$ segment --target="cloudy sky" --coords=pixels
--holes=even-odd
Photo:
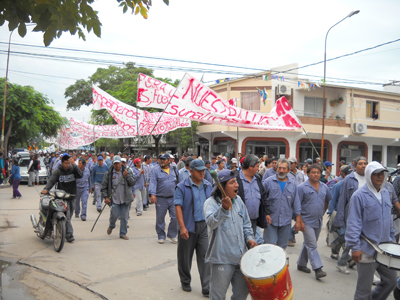
[[[225,77],[238,77],[240,73],[252,73],[296,62],[301,66],[323,61],[324,41],[327,30],[354,10],[360,10],[359,14],[345,20],[330,31],[327,46],[327,59],[389,42],[400,38],[400,23],[398,18],[400,0],[340,0],[327,1],[313,0],[295,1],[283,0],[279,1],[261,0],[246,1],[226,0],[171,0],[168,7],[160,0],[154,0],[147,21],[139,15],[124,14],[115,0],[96,0],[94,7],[103,25],[100,39],[92,33],[88,34],[86,42],[65,32],[60,39],[54,40],[50,47],[44,48],[41,33],[28,32],[25,38],[20,38],[16,30],[12,36],[11,42],[28,46],[11,44],[11,51],[27,53],[38,53],[47,55],[96,59],[96,63],[75,62],[26,56],[10,53],[9,80],[13,83],[32,86],[55,101],[55,108],[64,116],[88,121],[91,108],[86,106],[75,112],[66,110],[65,89],[79,79],[86,79],[99,67],[131,61],[141,65],[154,66],[156,76],[181,79],[185,72],[175,70],[179,68],[192,69],[190,73],[206,82]],[[343,84],[348,79],[372,83],[352,85],[381,90],[381,84],[400,78],[400,41],[382,47],[327,63],[327,83]],[[9,34],[7,26],[3,25],[0,29],[0,75],[5,76],[7,47]],[[298,70],[301,77],[316,80],[323,77],[323,64]],[[227,67],[180,62],[176,60],[233,66]],[[107,52],[103,54],[74,51],[70,49]],[[143,58],[143,56],[158,58],[164,59]],[[245,67],[250,69],[235,68],[231,67]],[[227,72],[221,74],[211,72]],[[128,55],[113,55],[112,53]]]

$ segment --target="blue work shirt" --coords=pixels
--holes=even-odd
[[[212,196],[207,199],[204,205],[204,211],[208,232],[209,245],[205,257],[205,261],[214,264],[226,264],[239,265],[241,258],[247,250],[247,244],[250,240],[254,240],[253,232],[250,219],[246,207],[240,197],[241,196],[237,196],[230,210],[225,210],[222,206],[220,198],[217,200]]]
[[[205,172],[205,177],[204,179],[208,181],[212,186],[213,184],[213,180],[211,175],[208,169],[206,169]]]
[[[278,227],[285,226],[291,224],[292,216],[292,210],[296,217],[301,214],[301,210],[300,199],[298,195],[298,188],[293,180],[287,179],[286,184],[282,192],[280,182],[276,176],[272,176],[263,182],[263,186],[266,191],[267,197],[267,203],[269,203],[269,207],[271,212],[271,225]]]
[[[198,185],[194,183],[189,176],[185,181],[180,183],[175,190],[174,199],[174,206],[178,205],[182,207],[182,210],[187,207],[192,210],[183,212],[185,218],[186,213],[191,215],[186,217],[190,217],[196,222],[205,221],[204,212],[203,210],[204,204],[207,199],[211,194],[211,185],[203,181]],[[187,222],[185,222],[185,226],[189,232],[194,232],[194,222],[191,225],[189,230]],[[193,202],[194,206],[191,206]]]
[[[87,190],[91,189],[90,171],[88,167],[86,165],[84,169],[82,172],[82,177],[77,179],[76,180],[76,187],[80,189],[87,189]]]
[[[108,167],[109,169],[113,164],[113,163],[111,159],[112,158],[106,158],[104,162],[105,162],[105,163]]]
[[[212,164],[211,162],[211,170],[217,170],[218,169],[218,165],[216,164]]]
[[[92,184],[97,183],[102,183],[104,175],[108,170],[109,169],[107,165],[103,163],[103,166],[101,166],[97,164],[92,168],[92,177],[91,175]]]
[[[347,245],[354,251],[358,251],[360,250],[369,255],[373,256],[375,252],[374,248],[366,241],[359,236],[363,235],[366,236],[371,242],[377,246],[381,243],[395,241],[395,234],[392,223],[391,210],[392,206],[389,193],[386,188],[381,190],[382,204],[368,188],[367,184],[366,184],[355,192],[352,196],[350,203],[349,216],[348,215],[345,237]]]
[[[243,190],[245,197],[245,203],[249,216],[251,220],[257,219],[259,216],[259,209],[261,202],[261,193],[257,180],[254,175],[252,178],[250,183],[249,181],[248,181],[244,174],[242,170],[240,170],[239,175],[239,177],[242,181],[243,186]]]
[[[151,163],[148,164],[144,163],[142,165],[142,169],[145,170],[145,179],[147,184],[150,180],[150,176],[151,172],[154,167]]]
[[[132,169],[133,175],[136,180],[135,185],[133,187],[133,192],[136,188],[137,189],[143,190],[145,188],[144,185],[144,174],[140,174],[141,170],[140,171],[137,167],[133,167]]]
[[[329,202],[332,198],[331,192],[325,183],[319,182],[319,190],[318,193],[308,180],[307,181],[298,187],[298,195],[300,200],[301,208],[301,214],[304,224],[316,229],[322,227],[322,222],[323,216],[325,212],[324,205]]]
[[[171,166],[169,166],[169,174],[160,168],[159,164],[153,168],[150,176],[149,195],[155,195],[156,197],[169,198],[174,196],[175,188],[177,184],[177,176],[176,167],[175,169]]]
[[[340,190],[343,183],[343,181],[340,181],[332,187],[331,191],[332,199],[329,204],[328,210],[328,214],[332,214],[334,212],[332,211],[337,211],[338,202],[340,193]]]
[[[179,170],[179,182],[181,182],[191,176],[191,174],[189,170],[185,168]]]
[[[14,164],[11,171],[12,177],[13,175],[12,179],[15,180],[21,180],[20,169],[20,167],[15,165]]]
[[[385,188],[388,190],[390,197],[391,202],[394,207],[395,202],[398,202],[399,200],[395,192],[393,185],[389,182],[385,182]]]
[[[326,183],[327,185],[330,189],[332,192],[332,190],[335,185],[343,180],[343,177],[341,176],[339,176],[330,181]]]
[[[273,167],[272,167],[268,169],[267,169],[263,176],[262,181],[263,182],[268,178],[274,175],[276,175],[276,169],[275,171]]]
[[[337,228],[345,227],[348,214],[349,205],[350,199],[353,194],[358,188],[358,181],[355,176],[355,172],[352,172],[344,179],[341,187],[340,192],[337,208],[337,213],[333,222],[333,226]]]
[[[305,180],[303,173],[297,170],[296,174],[291,171],[287,174],[287,178],[295,182],[297,186],[298,186],[306,181]]]

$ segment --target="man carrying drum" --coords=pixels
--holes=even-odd
[[[257,245],[254,239],[253,232],[250,219],[245,205],[238,194],[238,190],[239,186],[236,180],[237,172],[225,169],[218,172],[218,179],[221,185],[223,192],[219,189],[215,189],[211,197],[207,199],[204,205],[204,213],[208,229],[209,246],[206,255],[206,262],[210,263],[211,274],[210,287],[210,298],[214,300],[226,300],[226,293],[230,283],[232,284],[232,299],[239,300],[245,300],[249,292],[244,275],[241,272],[239,264],[242,256],[247,251],[247,247],[252,248]]]
[[[365,239],[360,238],[363,235],[376,246],[385,242],[395,242],[395,236],[392,222],[391,213],[392,204],[388,190],[384,188],[387,174],[387,169],[377,162],[372,162],[366,167],[365,174],[366,184],[355,192],[351,198],[345,238],[347,244],[352,251],[352,258],[357,264],[358,277],[354,300],[369,299],[380,300],[387,299],[395,286],[397,282],[396,271],[387,268],[374,261],[375,249]],[[374,290],[371,291],[375,269],[379,274],[381,279]]]

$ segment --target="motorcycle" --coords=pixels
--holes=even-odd
[[[34,232],[42,239],[48,238],[53,239],[54,249],[56,252],[60,252],[64,245],[66,237],[66,224],[68,205],[67,199],[74,197],[74,195],[61,190],[56,189],[49,191],[46,195],[41,195],[39,205],[39,221],[37,222],[33,213],[30,217]]]

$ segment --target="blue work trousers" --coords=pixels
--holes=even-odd
[[[176,238],[178,229],[176,216],[175,211],[174,198],[172,197],[167,198],[161,197],[157,197],[156,208],[156,226],[155,226],[158,237],[158,239],[166,239],[166,236],[173,238]],[[168,228],[167,236],[165,230],[165,218],[168,210],[169,213],[170,221]]]
[[[94,190],[95,188],[94,195],[96,202],[96,207],[97,209],[102,208],[102,204],[101,187],[101,183],[95,182],[94,185]]]
[[[116,227],[116,222],[119,216],[120,218],[120,237],[122,236],[126,236],[127,234],[127,230],[128,216],[129,208],[130,206],[124,203],[125,204],[117,204],[113,203],[112,205],[109,222],[109,227],[113,229]]]
[[[305,232],[303,232],[304,241],[302,247],[297,263],[297,265],[301,266],[306,267],[309,259],[313,271],[323,267],[319,254],[317,250],[317,242],[322,228],[312,228],[311,226],[305,225]]]
[[[280,247],[284,249],[286,249],[290,235],[291,228],[291,224],[290,224],[283,226],[274,226],[271,224],[264,229],[264,233],[263,235],[264,239],[264,243],[269,244],[276,244]]]
[[[88,188],[77,188],[76,196],[75,201],[75,215],[79,216],[80,213],[80,217],[85,217],[86,219],[87,213],[87,204],[89,195]],[[82,213],[81,210],[81,203],[82,205]]]
[[[211,273],[210,288],[210,299],[215,300],[225,300],[227,291],[230,283],[232,284],[232,295],[231,300],[246,300],[249,293],[245,278],[243,274],[240,269],[240,265],[222,264],[210,264]]]

